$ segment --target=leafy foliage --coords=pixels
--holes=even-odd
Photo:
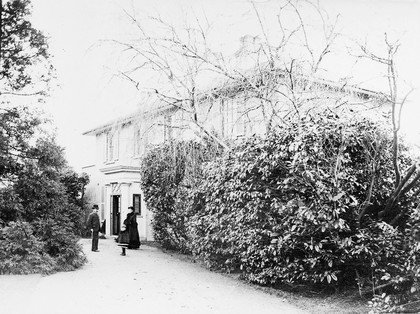
[[[190,225],[194,230],[191,250],[205,259],[210,266],[243,272],[249,280],[263,284],[275,284],[283,282],[313,283],[344,283],[359,276],[365,280],[375,274],[372,279],[377,286],[381,281],[381,272],[386,270],[394,274],[390,277],[403,276],[401,267],[407,257],[407,251],[403,249],[404,231],[378,220],[378,212],[392,190],[392,166],[390,162],[389,139],[371,121],[344,122],[332,117],[322,116],[281,127],[265,139],[252,139],[232,151],[229,155],[206,168],[203,184],[197,192],[204,195],[206,207],[191,218]],[[404,204],[413,205],[408,195]],[[366,207],[365,203],[368,193],[370,206]],[[409,165],[409,158],[405,155],[405,166]],[[369,192],[370,182],[374,182],[373,187]]]
[[[81,246],[78,242],[78,238],[72,232],[68,226],[68,222],[50,219],[48,220],[38,220],[33,224],[21,221],[11,222],[3,228],[0,228],[0,274],[20,274],[39,273],[48,274],[57,271],[69,271],[80,267],[86,262],[86,258],[83,254]]]
[[[142,181],[147,201],[170,197],[170,201],[153,208],[157,216],[168,210],[167,203],[172,205],[166,224],[159,224],[159,241],[164,242],[172,237],[167,231],[173,222],[182,221],[182,235],[189,251],[204,260],[209,267],[238,272],[247,280],[264,285],[278,285],[284,283],[329,286],[357,285],[362,293],[413,293],[418,285],[419,272],[418,265],[419,252],[411,231],[418,215],[416,193],[411,191],[401,195],[394,211],[401,213],[397,224],[391,225],[395,217],[380,216],[394,190],[391,142],[386,129],[368,120],[341,120],[332,114],[304,118],[299,122],[278,127],[265,138],[254,137],[232,148],[229,153],[214,161],[204,164],[203,172],[197,173],[196,183],[181,194],[177,194],[183,184],[181,171],[176,175],[178,179],[165,186],[150,187],[176,167],[160,166],[162,151],[157,151],[145,159],[144,168],[150,171],[146,176],[157,180]],[[405,169],[413,162],[404,148],[398,160]],[[182,195],[183,205],[175,206],[174,195]],[[174,156],[166,150],[166,155]]]
[[[27,252],[22,262],[24,272],[43,272],[42,266],[38,267],[38,263],[49,262],[46,272],[65,270],[72,270],[79,267],[85,263],[86,259],[78,242],[78,238],[84,226],[83,215],[81,195],[83,195],[84,187],[88,179],[85,175],[79,176],[67,166],[63,153],[63,149],[56,144],[53,138],[39,138],[34,146],[28,146],[24,152],[25,158],[18,159],[19,167],[10,178],[9,183],[6,187],[0,189],[0,196],[4,201],[0,207],[0,213],[2,232],[11,241],[16,241],[13,245],[18,247],[25,246],[27,242],[34,242],[34,246],[38,255],[31,251]],[[0,262],[10,266],[9,258],[13,260],[14,251],[9,249]],[[15,234],[15,227],[11,228],[8,226],[28,226],[29,232]],[[19,263],[15,266],[7,268],[6,272],[18,272]],[[42,258],[38,256],[48,256],[49,258]],[[11,232],[11,237],[7,234]]]
[[[46,37],[38,30],[33,28],[30,21],[30,0],[5,0],[1,2],[0,36],[1,43],[0,56],[0,238],[0,273],[31,273],[36,272],[47,273],[60,270],[71,270],[81,266],[86,261],[76,235],[82,233],[83,193],[88,180],[86,175],[79,176],[68,167],[62,148],[56,144],[54,137],[48,135],[42,128],[46,122],[36,111],[17,106],[13,97],[45,94],[52,74],[52,68],[49,64]]]
[[[2,0],[1,21],[1,27],[0,72],[1,94],[6,91],[13,91],[20,90],[35,83],[34,78],[36,73],[31,69],[34,64],[38,65],[44,63],[49,71],[48,59],[49,55],[47,51],[48,45],[45,37],[42,32],[34,28],[29,20],[30,12],[30,0]],[[49,77],[46,75],[37,78],[37,82],[42,81],[47,81]]]
[[[146,196],[145,200],[148,207],[154,214],[153,223],[155,239],[167,248],[177,249],[184,252],[188,252],[186,233],[186,227],[185,223],[188,217],[186,200],[190,189],[196,184],[196,178],[200,176],[200,165],[209,159],[213,155],[218,153],[216,148],[208,145],[204,146],[201,144],[193,142],[173,142],[154,147],[144,158],[141,167],[142,188]]]
[[[27,107],[16,107],[12,108],[0,108],[0,180],[3,181],[12,180],[22,167],[23,160],[28,157],[27,154],[31,146],[30,140],[34,135],[43,121],[36,113],[32,112]]]
[[[23,222],[11,222],[6,228],[0,228],[0,274],[7,274],[11,273],[16,274],[43,273],[51,273],[55,267],[55,260],[45,252],[43,242],[34,236],[32,227],[29,223]]]
[[[55,217],[55,219],[38,220],[34,225],[37,231],[37,236],[45,245],[44,249],[54,260],[56,264],[56,270],[65,271],[69,271],[74,270],[82,266],[86,262],[86,258],[82,250],[80,243],[78,243],[79,237],[74,234],[70,219],[64,216],[65,217]]]

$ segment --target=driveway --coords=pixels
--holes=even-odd
[[[211,272],[198,265],[181,259],[144,244],[139,250],[127,250],[127,256],[120,256],[120,249],[112,238],[99,241],[100,252],[93,252],[89,250],[91,240],[83,239],[81,241],[89,261],[85,266],[76,271],[59,273],[48,276],[32,275],[20,276],[8,275],[0,276],[0,312],[4,313],[81,314],[135,313],[205,314],[209,313],[224,314],[274,314],[297,314],[305,312],[286,303],[283,299],[263,292],[243,283],[218,273]]]

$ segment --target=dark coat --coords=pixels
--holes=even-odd
[[[126,247],[129,245],[129,234],[128,230],[123,230],[125,231],[121,231],[117,239],[117,242],[119,246]]]
[[[136,249],[140,247],[140,241],[139,237],[137,220],[136,215],[135,213],[129,213],[124,221],[125,226],[126,225],[128,233],[129,233],[129,243],[128,248],[132,249]]]
[[[96,213],[92,212],[89,216],[86,224],[88,229],[93,229],[94,232],[99,232],[101,225],[100,227],[100,222],[99,215]]]

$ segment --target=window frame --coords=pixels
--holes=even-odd
[[[133,194],[132,200],[132,204],[134,211],[134,213],[138,214],[140,216],[142,215],[141,200],[141,194]],[[138,198],[138,202],[136,202],[136,198]]]

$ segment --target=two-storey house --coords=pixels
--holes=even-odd
[[[285,85],[269,91],[271,94],[261,96],[251,83],[225,85],[223,88],[214,88],[196,97],[193,113],[188,103],[184,105],[189,110],[182,110],[182,105],[178,102],[175,107],[168,104],[146,112],[137,112],[85,132],[84,135],[94,136],[96,144],[96,161],[82,169],[90,175],[91,182],[86,190],[91,202],[99,205],[101,218],[105,221],[107,235],[117,235],[127,212],[128,206],[133,206],[138,215],[139,232],[141,240],[153,240],[153,231],[151,227],[152,214],[146,207],[140,184],[140,168],[141,158],[148,146],[164,142],[173,138],[180,139],[200,138],[203,129],[221,139],[233,139],[266,132],[269,127],[282,122],[283,118],[291,113],[305,115],[316,107],[328,107],[338,111],[351,107],[351,112],[371,109],[387,103],[382,95],[366,90],[326,81],[312,81],[300,78],[294,86],[294,90],[290,92],[290,85]],[[293,94],[298,88],[300,93]],[[254,88],[254,92],[248,92]]]

